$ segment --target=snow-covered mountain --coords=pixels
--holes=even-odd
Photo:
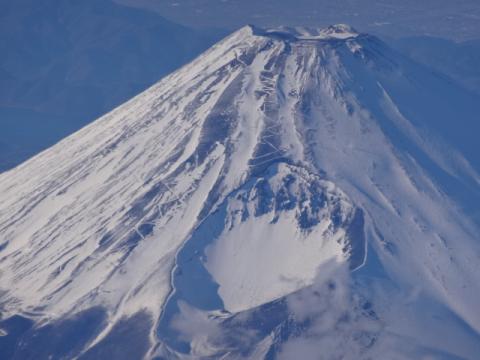
[[[477,99],[435,73],[398,54],[374,37],[359,33],[344,24],[323,29],[287,28],[264,30],[249,26],[242,28],[187,65],[123,105],[20,166],[0,176],[0,302],[2,311],[0,350],[5,358],[24,359],[175,358],[276,359],[474,359],[480,352],[480,244],[479,240],[480,166],[477,141]]]

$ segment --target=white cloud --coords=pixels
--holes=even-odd
[[[304,330],[297,336],[292,337],[284,343],[278,358],[282,360],[302,359],[307,360],[348,359],[357,360],[374,344],[381,329],[381,323],[362,308],[363,302],[361,298],[350,291],[352,284],[347,265],[331,261],[320,268],[314,284],[288,297],[287,303],[294,319],[301,329],[304,325]]]

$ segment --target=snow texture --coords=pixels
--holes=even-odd
[[[116,357],[271,359],[313,358],[322,351],[325,359],[374,358],[406,358],[473,359],[480,351],[480,246],[478,235],[479,164],[475,162],[475,139],[467,131],[476,99],[465,99],[451,83],[388,48],[384,43],[342,24],[319,30],[301,28],[264,30],[248,26],[237,31],[188,64],[138,96],[20,166],[0,175],[0,259],[2,319],[18,316],[34,321],[37,326],[21,335],[23,351],[37,351],[32,331],[42,335],[78,320],[92,325],[67,356],[98,357],[118,345]],[[4,321],[0,322],[4,342],[17,340]],[[130,341],[136,353],[121,352]],[[100,314],[87,321],[94,308]],[[128,330],[136,335],[123,339]]]

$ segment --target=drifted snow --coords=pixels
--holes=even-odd
[[[387,334],[403,341],[423,320],[421,311],[399,325],[396,319],[405,306],[381,297],[393,289],[414,294],[408,303],[414,310],[423,298],[445,313],[445,325],[466,324],[455,333],[468,344],[476,343],[480,329],[480,247],[477,227],[462,202],[462,194],[470,192],[472,199],[480,198],[478,168],[459,152],[427,132],[435,128],[429,119],[439,120],[450,113],[437,110],[436,100],[459,98],[454,87],[392,51],[381,42],[341,24],[323,30],[242,28],[190,63],[135,98],[17,168],[0,175],[0,285],[3,316],[29,313],[52,321],[100,304],[109,311],[109,325],[89,344],[98,343],[121,318],[146,309],[156,321],[151,331],[152,353],[165,351],[161,331],[156,331],[176,303],[189,302],[215,315],[248,311],[314,284],[319,267],[333,263],[343,267],[348,263],[354,280],[374,282],[372,300],[388,329]],[[474,344],[462,350],[425,337],[419,340],[419,346],[468,358],[477,349]],[[228,354],[227,350],[202,342],[193,347],[214,354]],[[264,355],[275,333],[260,339],[254,352]],[[381,328],[374,328],[384,347],[393,339],[380,337]],[[187,290],[203,284],[197,298]],[[261,184],[268,185],[269,191],[259,194]]]
[[[225,309],[231,312],[243,311],[263,304],[311,284],[316,275],[317,267],[328,260],[345,261],[348,257],[348,243],[345,226],[353,218],[353,207],[346,197],[331,183],[317,179],[307,173],[283,164],[276,169],[274,174],[260,179],[250,188],[240,190],[228,199],[226,207],[225,229],[214,242],[206,250],[206,267],[220,287],[219,294],[223,300]]]

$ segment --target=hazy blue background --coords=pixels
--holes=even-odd
[[[170,0],[6,0],[0,0],[0,127],[0,171],[11,168],[125,101],[194,57],[231,31],[250,22],[260,26],[301,25],[322,27],[334,23],[349,23],[361,31],[375,34],[415,59],[450,77],[468,90],[480,93],[480,0],[373,0],[369,1],[347,0],[330,1],[322,0]]]
[[[348,23],[370,33],[393,36],[427,35],[459,40],[475,39],[479,37],[480,29],[480,1],[476,0],[319,0],[160,0],[114,0],[120,3],[151,9],[174,21],[190,26],[214,26],[231,29],[241,26],[246,23],[267,26],[292,25],[307,26],[324,26],[334,23]]]

